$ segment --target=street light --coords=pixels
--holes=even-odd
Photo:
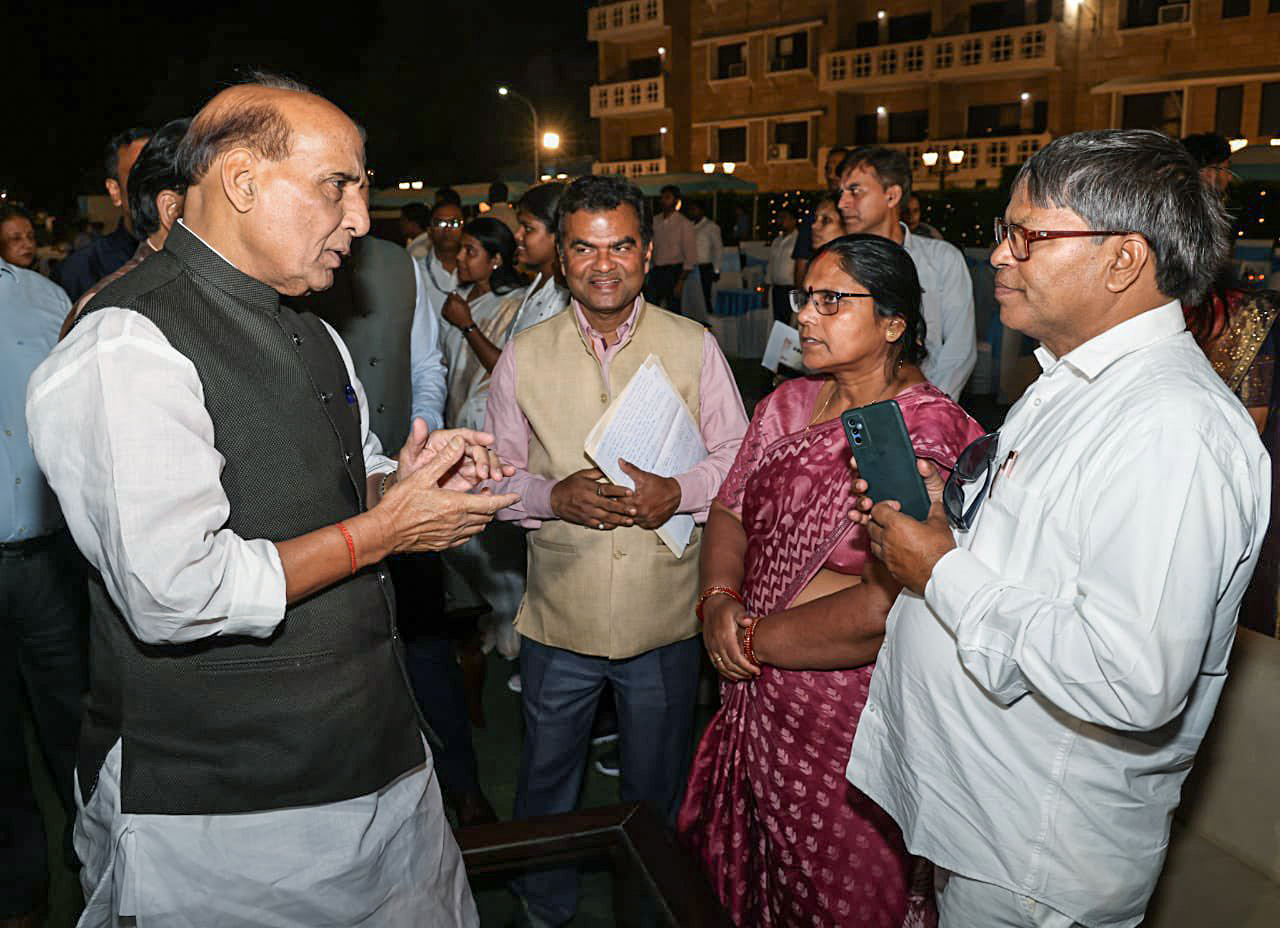
[[[703,173],[709,175],[714,173],[717,165],[713,162],[708,161],[703,163],[702,166]]]
[[[533,122],[533,177],[540,177],[539,126],[539,118],[536,108],[529,99],[505,86],[499,86],[497,93],[503,97],[512,97],[521,101],[529,108]],[[559,136],[554,133],[548,133],[548,135],[555,135],[558,146]],[[546,142],[545,135],[542,141]]]
[[[955,147],[948,150],[946,160],[941,160],[939,151],[933,150],[926,151],[921,153],[921,160],[926,167],[931,169],[940,166],[939,187],[940,191],[945,189],[945,182],[949,164],[952,169],[958,168],[964,160],[965,153],[962,148]]]
[[[725,161],[721,166],[724,173],[730,175],[734,173],[736,168],[736,163],[731,161]]]
[[[542,136],[542,146],[549,151],[555,151],[560,147],[561,139],[559,134],[554,131],[545,131]]]

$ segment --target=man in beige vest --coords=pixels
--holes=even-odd
[[[517,471],[505,484],[523,500],[498,516],[530,529],[527,591],[514,625],[522,637],[520,656],[526,729],[515,810],[517,819],[573,810],[583,779],[593,715],[606,680],[613,686],[619,715],[622,799],[649,801],[670,818],[677,809],[688,767],[700,653],[695,614],[700,528],[678,559],[653,532],[675,513],[690,513],[700,523],[735,457],[748,422],[732,374],[714,339],[701,325],[646,303],[641,294],[651,255],[651,222],[642,193],[625,179],[586,175],[570,184],[561,198],[558,234],[562,265],[573,298],[571,308],[519,334],[503,353],[493,373],[486,428],[496,430],[495,450]],[[585,438],[602,413],[649,355],[656,354],[697,422],[710,455],[690,472],[666,478],[622,464],[635,483],[635,491],[608,483],[584,452]],[[532,924],[562,924],[574,916],[577,878],[568,872],[523,879],[518,889]]]

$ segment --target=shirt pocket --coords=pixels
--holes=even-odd
[[[1042,500],[1002,474],[997,476],[981,506],[978,518],[970,534],[968,547],[980,560],[1008,581],[1019,582],[1033,569],[1041,543],[1041,529],[1045,506]]]

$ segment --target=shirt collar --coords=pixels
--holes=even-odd
[[[0,271],[8,271],[13,277],[17,278],[17,270],[16,266],[10,264],[4,259],[0,257]]]
[[[620,325],[616,331],[619,337],[618,344],[624,343],[628,338],[638,318],[638,314],[645,301],[643,294],[639,294],[636,298],[631,312],[625,321]],[[583,337],[591,344],[593,338],[604,338],[603,334],[596,331],[587,320],[578,301],[574,298],[571,302]]]
[[[1185,318],[1179,301],[1175,300],[1144,312],[1108,329],[1059,358],[1042,345],[1035,350],[1036,357],[1045,373],[1049,373],[1060,364],[1070,366],[1090,382],[1116,361],[1125,356],[1184,330]]]

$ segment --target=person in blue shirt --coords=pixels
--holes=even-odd
[[[38,466],[28,440],[24,402],[28,378],[51,351],[71,303],[64,291],[43,276],[0,259],[0,377],[0,486],[0,591],[0,723],[0,853],[0,924],[35,925],[38,911],[44,907],[48,881],[46,831],[32,790],[23,731],[23,703],[28,704],[38,742],[69,820],[74,813],[73,777],[82,695],[87,688],[85,633],[87,626],[87,593],[84,563],[66,531],[58,505]]]
[[[104,162],[104,186],[113,204],[120,212],[120,218],[114,230],[108,235],[97,238],[69,255],[53,273],[53,278],[66,292],[73,303],[95,283],[119,268],[132,258],[138,246],[138,241],[133,232],[129,211],[127,181],[130,170],[152,134],[152,130],[134,127],[120,132],[108,142]]]

